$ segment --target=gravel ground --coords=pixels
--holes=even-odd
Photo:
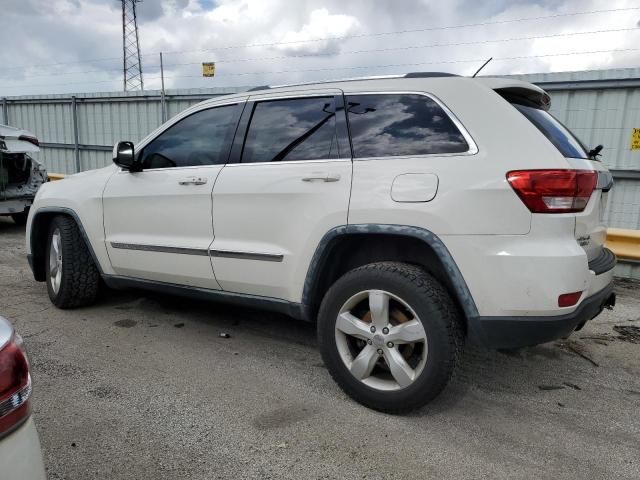
[[[11,320],[22,334],[31,358],[34,387],[34,411],[50,479],[267,478],[289,479],[474,478],[507,479],[554,478],[605,479],[640,478],[640,344],[629,327],[640,327],[640,282],[618,281],[618,304],[614,312],[606,312],[566,341],[547,344],[512,354],[467,350],[458,376],[433,404],[407,416],[391,416],[371,411],[351,401],[336,387],[320,360],[313,326],[279,315],[138,292],[111,292],[95,307],[62,311],[51,306],[44,285],[33,280],[24,254],[24,230],[0,218],[0,314]],[[221,332],[228,332],[232,338],[219,338]]]

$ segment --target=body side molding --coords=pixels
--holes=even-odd
[[[214,257],[225,258],[253,260],[263,261],[282,262],[284,256],[281,254],[276,254],[253,252],[234,251],[199,248],[182,247],[142,244],[123,243],[115,242],[110,242],[111,248],[119,249],[150,252],[154,252]]]
[[[152,245],[110,242],[111,247],[115,249],[121,249],[142,251],[181,254],[207,256],[208,254],[208,249],[202,249],[182,247],[176,247]]]

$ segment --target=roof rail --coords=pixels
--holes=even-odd
[[[292,84],[270,85],[258,86],[250,89],[248,92],[271,89],[274,88],[289,87],[313,85],[344,82],[350,81],[367,80],[387,79],[394,78],[426,78],[449,77],[457,77],[458,75],[442,72],[409,72],[411,73],[403,74],[382,75],[376,76],[354,77],[340,79],[306,82]]]
[[[427,78],[448,77],[456,77],[460,76],[455,74],[444,72],[411,72],[404,75],[405,78]]]

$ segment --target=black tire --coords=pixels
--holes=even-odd
[[[15,224],[22,226],[26,224],[28,215],[28,210],[23,212],[11,214],[11,216]]]
[[[100,275],[76,222],[70,216],[57,216],[52,220],[48,234],[45,261],[47,287],[49,296],[53,304],[62,309],[84,306],[94,303],[97,297],[100,283]],[[55,291],[51,279],[51,270],[50,257],[52,246],[52,239],[55,232],[59,232],[60,240],[62,264],[59,288]]]
[[[459,312],[448,292],[436,279],[423,269],[412,265],[394,262],[382,262],[367,265],[354,269],[338,279],[325,295],[318,314],[318,339],[323,359],[331,375],[344,392],[360,403],[373,409],[389,413],[401,413],[420,408],[435,398],[445,387],[452,376],[462,352],[464,336]],[[372,388],[353,376],[340,356],[336,340],[336,320],[342,306],[355,295],[366,290],[384,290],[400,298],[409,305],[418,317],[426,333],[428,353],[422,370],[410,385],[400,389],[388,391]]]

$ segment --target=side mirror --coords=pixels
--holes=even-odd
[[[133,142],[127,141],[120,141],[115,144],[113,150],[113,162],[121,168],[131,171],[141,171],[140,165],[135,158],[134,146]]]

